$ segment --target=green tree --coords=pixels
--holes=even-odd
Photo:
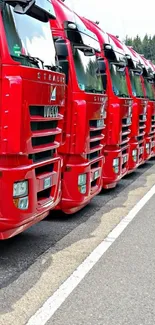
[[[137,52],[141,54],[143,50],[143,47],[141,38],[137,35],[133,40],[133,47]]]
[[[137,51],[140,54],[142,54],[146,57],[144,58],[151,60],[154,64],[155,62],[155,35],[152,37],[147,34],[146,34],[142,40],[139,36],[138,34],[135,38],[128,37],[128,34],[125,39],[125,44],[129,46],[132,46],[136,52]]]

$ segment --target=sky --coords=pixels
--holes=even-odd
[[[98,20],[100,23],[100,27],[105,31],[119,36],[121,40],[124,40],[126,35],[130,37],[134,37],[138,34],[142,38],[146,34],[153,36],[155,33],[155,0],[146,0],[148,1],[140,0],[116,0],[118,1],[110,0],[65,0],[65,4],[81,15],[94,21]]]

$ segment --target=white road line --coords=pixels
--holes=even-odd
[[[121,221],[109,234],[94,250],[73,273],[69,277],[58,289],[43,305],[35,314],[31,317],[26,325],[45,325],[72,292],[78,285],[87,274],[99,260],[112,244],[120,235],[129,224],[133,220],[137,214],[144,206],[155,193],[155,184],[146,194],[131,210],[126,217],[124,217]]]

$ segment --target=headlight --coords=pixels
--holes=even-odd
[[[17,197],[24,196],[28,195],[28,181],[22,181],[18,182],[15,182],[13,185],[13,197]]]
[[[114,160],[113,158],[113,167],[115,167],[119,166],[119,158],[115,158]]]
[[[78,177],[78,185],[81,186],[86,184],[86,180],[87,176],[86,174],[80,174]]]

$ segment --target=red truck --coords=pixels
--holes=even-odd
[[[104,134],[104,130],[105,126],[104,121],[106,114],[106,103],[107,97],[105,93],[106,83],[105,63],[103,59],[97,59],[97,53],[101,53],[100,45],[97,38],[83,23],[81,19],[60,0],[54,0],[52,1],[56,14],[57,20],[51,20],[51,27],[55,42],[56,51],[58,56],[59,64],[66,75],[66,107],[64,120],[63,143],[59,150],[60,155],[63,159],[62,178],[62,196],[61,201],[57,208],[68,214],[74,213],[82,208],[89,203],[91,199],[101,191],[102,185],[103,152]]]
[[[49,19],[55,19],[55,15],[53,7],[47,0],[42,1],[12,0],[4,0],[1,2],[0,25],[1,91],[0,102],[1,100],[0,125],[0,162],[1,166],[0,177],[0,239],[5,239],[14,236],[44,218],[58,203],[60,199],[61,175],[61,159],[57,152],[61,142],[62,134],[65,93],[65,78],[64,74],[60,73],[56,64],[55,49],[50,27]]]
[[[146,159],[150,159],[149,158],[154,156],[155,154],[155,98],[154,79],[154,69],[151,63],[143,56],[141,56],[143,65],[143,85],[145,93],[145,95],[148,100],[148,109],[147,113],[146,130],[145,129],[146,135],[146,140],[148,137],[148,141],[150,140],[148,148],[148,151],[146,147]],[[148,154],[149,151],[149,156]]]
[[[147,60],[151,67],[153,76],[151,83],[152,85],[154,96],[154,102],[155,100],[155,65],[149,60]],[[155,155],[155,148],[154,143],[153,143],[151,151],[151,157],[154,157]],[[155,121],[155,115],[152,119],[152,123],[154,119]]]
[[[145,134],[146,124],[147,102],[145,98],[143,89],[142,80],[142,64],[139,60],[141,59],[132,48],[128,47],[122,43],[117,39],[119,46],[123,49],[126,56],[127,66],[126,71],[128,90],[131,97],[133,101],[132,116],[132,122],[130,126],[130,148],[128,166],[128,174],[134,170],[145,161]],[[113,38],[117,38],[113,36]]]
[[[133,114],[133,118],[132,127],[133,133],[138,141],[139,147],[138,156],[139,160],[138,164],[142,164],[148,159],[150,158],[151,150],[151,138],[147,131],[147,124],[150,123],[149,103],[146,95],[144,83],[145,74],[144,63],[141,56],[130,47],[127,47],[127,56],[129,73],[129,77],[131,86],[131,90],[133,97],[134,102],[136,103],[135,108]]]
[[[110,188],[115,187],[118,182],[128,171],[129,148],[130,132],[132,109],[132,100],[129,94],[127,85],[126,74],[126,62],[125,53],[116,38],[103,32],[99,26],[93,22],[84,18],[82,18],[87,27],[94,33],[95,33],[100,43],[102,50],[102,58],[105,59],[107,67],[107,89],[108,101],[106,121],[105,135],[103,153],[105,160],[102,177],[102,184],[103,188]]]

